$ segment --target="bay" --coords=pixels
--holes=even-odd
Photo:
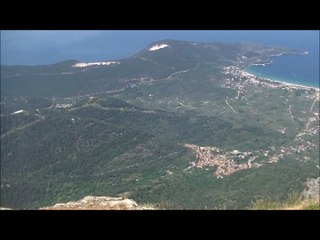
[[[246,68],[246,71],[257,76],[270,79],[275,80],[297,84],[306,86],[315,87],[319,88],[319,54],[314,52],[309,52],[311,53],[303,55],[299,54],[286,54],[278,57],[274,57],[272,63],[265,66],[259,65],[252,65]]]

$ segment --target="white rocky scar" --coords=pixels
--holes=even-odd
[[[159,45],[155,45],[150,48],[149,51],[153,51],[168,47],[170,45],[165,44],[161,44]]]
[[[17,111],[16,111],[10,114],[14,115],[12,114],[18,114],[24,112],[24,110],[19,110]]]
[[[100,62],[84,63],[77,63],[74,65],[72,66],[74,67],[78,67],[82,68],[83,67],[98,66],[103,66],[116,64],[120,64],[120,62],[116,61],[109,61],[105,62]]]

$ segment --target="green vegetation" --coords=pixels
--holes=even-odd
[[[307,205],[303,207],[303,210],[320,210],[320,206],[319,202],[317,203],[312,203]]]
[[[260,199],[255,201],[252,205],[253,205],[252,209],[257,210],[269,210],[284,209],[292,207],[297,205],[301,203],[303,201],[302,200],[299,193],[297,192],[292,192],[294,193],[290,193],[285,201],[281,201],[278,199],[273,199],[269,197],[265,199]]]
[[[299,192],[294,192],[289,194],[286,200],[282,201],[278,199],[277,198],[273,199],[269,197],[264,199],[259,199],[252,203],[252,208],[250,209],[257,210],[320,210],[320,205],[319,200],[303,200]]]
[[[234,77],[233,84],[243,84],[244,93],[239,94],[238,87],[225,87],[226,78],[225,67],[234,65],[239,56],[246,55],[248,60],[236,64],[244,65],[283,50],[245,44],[202,44],[194,45],[185,42],[166,40],[170,47],[154,52],[143,50],[132,58],[124,59],[117,65],[82,68],[74,68],[75,60],[49,66],[26,67],[22,66],[1,66],[1,207],[29,209],[52,205],[56,203],[77,200],[89,195],[115,196],[124,194],[141,204],[150,204],[160,209],[250,209],[254,201],[253,209],[274,208],[294,205],[298,200],[295,195],[286,196],[291,192],[302,192],[307,178],[315,178],[320,174],[316,167],[319,159],[319,130],[317,121],[311,121],[315,116],[310,110],[316,92],[312,90],[296,92],[243,83],[241,78]],[[190,163],[196,160],[195,153],[185,147],[186,143],[202,146],[217,147],[225,152],[240,151],[256,156],[253,163],[259,163],[262,167],[243,170],[216,178],[217,165],[206,168],[190,168]],[[236,155],[235,160],[240,163],[245,163],[249,160]],[[275,162],[268,162],[272,156],[281,156]],[[292,115],[287,108],[293,106]],[[313,112],[319,111],[316,103]],[[19,110],[25,110],[17,114],[11,114]],[[309,121],[308,132],[304,132]]]

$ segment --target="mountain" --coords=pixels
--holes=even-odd
[[[72,60],[51,65],[39,66],[1,66],[1,82],[3,90],[1,92],[2,96],[11,96],[28,97],[33,96],[40,97],[64,97],[81,95],[102,93],[106,91],[119,90],[130,86],[130,85],[155,79],[164,79],[180,71],[185,71],[196,67],[200,64],[212,64],[212,67],[232,64],[233,59],[244,51],[249,55],[257,56],[258,57],[262,54],[270,54],[274,51],[278,52],[285,49],[278,48],[274,50],[260,48],[256,49],[246,44],[238,44],[230,45],[221,43],[211,44],[190,43],[181,41],[168,40],[154,43],[134,56],[129,58],[97,64],[82,64],[78,61]],[[165,44],[169,46],[158,50],[149,51],[150,47]]]
[[[74,201],[87,196],[117,196],[124,194],[140,203],[151,203],[158,208],[173,209],[249,209],[255,200],[267,197],[284,200],[292,191],[301,192],[307,187],[307,180],[319,176],[319,91],[313,88],[293,86],[258,78],[245,72],[244,68],[251,64],[268,64],[274,55],[295,51],[284,47],[264,46],[247,43],[226,44],[222,43],[199,43],[170,40],[162,40],[151,44],[130,58],[92,63],[85,63],[73,60],[47,66],[1,66],[1,207],[31,209],[52,205],[58,202]]]

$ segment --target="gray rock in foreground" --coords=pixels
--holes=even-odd
[[[306,184],[306,188],[302,193],[302,197],[307,200],[317,200],[319,203],[320,198],[319,195],[320,195],[319,191],[320,181],[320,177],[319,177],[315,179],[312,178],[308,179],[307,183]]]
[[[125,199],[121,197],[91,196],[87,196],[82,199],[78,201],[73,201],[65,203],[60,203],[53,205],[55,206],[39,208],[42,210],[136,210],[153,209],[151,208],[139,207],[137,203],[134,201],[130,199]]]

